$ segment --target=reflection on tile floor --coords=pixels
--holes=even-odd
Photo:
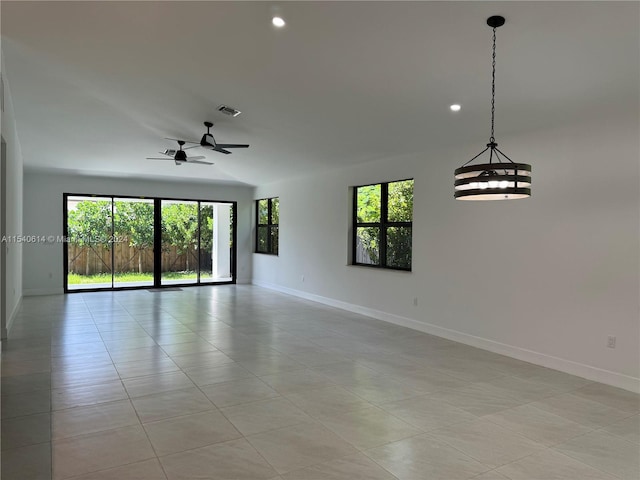
[[[25,298],[2,355],[2,480],[63,479],[90,480],[175,480],[179,479],[252,480],[413,480],[513,479],[522,480],[640,479],[640,396],[631,393],[358,315],[251,286],[218,286],[159,292],[137,291],[106,292]]]

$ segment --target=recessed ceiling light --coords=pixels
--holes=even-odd
[[[457,104],[454,104],[450,105],[450,110],[454,112],[457,112],[461,110],[461,105]]]
[[[280,28],[284,27],[286,23],[284,19],[282,17],[278,16],[274,16],[272,19],[272,24],[276,27]]]

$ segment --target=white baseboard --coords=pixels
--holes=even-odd
[[[54,295],[60,295],[64,293],[63,288],[49,288],[47,289],[27,289],[23,290],[23,296],[33,296]]]
[[[423,332],[429,334],[503,355],[527,362],[556,370],[637,393],[640,393],[640,379],[592,366],[514,346],[472,335],[458,331],[377,310],[302,291],[254,280],[254,285],[270,289],[370,317]]]

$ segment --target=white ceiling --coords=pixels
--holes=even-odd
[[[438,162],[427,153],[434,148],[485,141],[489,132],[491,30],[484,22],[489,15],[502,14],[508,21],[498,32],[496,136],[533,131],[638,100],[639,3],[635,2],[285,2],[278,5],[288,25],[279,31],[270,25],[271,2],[1,2],[2,46],[26,168],[61,169],[79,173],[236,182],[257,185],[348,164],[424,153],[425,161]],[[193,149],[217,164],[209,166],[151,162],[144,158],[173,145],[162,137],[200,139],[204,120],[212,120],[219,143],[251,143],[251,148],[226,155]],[[223,102],[244,112],[237,118],[226,117],[215,110]],[[454,115],[447,107],[452,103],[462,103],[462,111]]]

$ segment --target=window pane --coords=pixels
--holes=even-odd
[[[386,263],[388,267],[402,268],[411,269],[412,231],[411,227],[388,227],[387,230]]]
[[[268,227],[258,227],[258,230],[256,251],[261,252],[267,252]]]
[[[161,207],[162,248],[161,285],[184,283],[196,283],[199,265],[198,250],[198,218],[199,214],[197,201],[176,201],[162,200]]]
[[[272,201],[272,215],[271,224],[279,224],[279,198],[273,198]]]
[[[377,227],[358,227],[357,230],[356,244],[355,261],[357,263],[375,265],[379,265],[380,261],[380,229]]]
[[[154,205],[153,200],[145,200],[116,198],[114,204],[114,241],[113,245],[114,253],[114,286],[118,287],[129,286],[149,286],[154,284],[154,258],[153,254],[154,236]]]
[[[277,226],[275,227],[271,227],[271,243],[272,241],[271,248],[271,252],[268,253],[278,254],[278,250],[279,230]]]
[[[67,201],[67,231],[69,240],[66,246],[68,250],[67,278],[69,290],[88,288],[112,288],[112,275],[111,250],[113,245],[112,238],[112,222],[111,215],[112,203],[111,198],[101,197],[76,197],[68,196]]]
[[[413,202],[413,180],[404,180],[406,181],[393,182],[388,184],[388,221],[393,222],[412,222]]]
[[[268,224],[268,199],[258,200],[258,223],[261,224]]]
[[[357,187],[357,223],[379,223],[381,219],[381,184],[367,186]]]

